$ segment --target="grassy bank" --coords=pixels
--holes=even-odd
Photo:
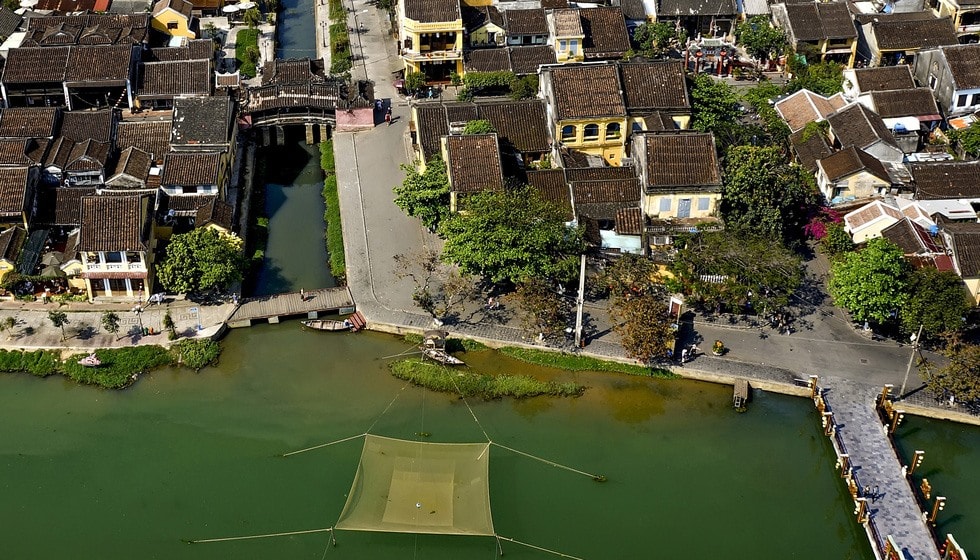
[[[515,376],[507,375],[493,376],[481,374],[466,373],[433,363],[423,362],[416,359],[408,359],[394,362],[390,366],[393,375],[398,378],[428,389],[445,393],[460,394],[465,397],[478,397],[488,400],[509,396],[517,398],[526,398],[543,395],[558,396],[580,396],[584,391],[585,387],[572,383],[543,382],[526,376]]]
[[[668,370],[660,368],[654,368],[597,359],[592,357],[515,347],[503,347],[497,350],[507,356],[525,362],[570,371],[589,371],[622,373],[633,375],[667,378],[678,377]]]
[[[331,273],[340,285],[344,282],[346,268],[342,228],[339,205],[339,197],[332,140],[326,140],[320,144],[321,166],[325,174],[324,186],[322,193],[326,206],[324,217],[326,224],[325,240],[329,258]]]
[[[486,345],[476,341],[468,339],[447,338],[446,343],[446,349],[450,352],[472,352],[489,349]],[[404,340],[409,343],[414,345],[418,345],[422,343],[423,337],[417,334],[411,333],[404,335]]]
[[[83,353],[73,355],[63,361],[59,359],[58,353],[50,350],[24,351],[12,351],[0,350],[0,373],[27,373],[40,377],[60,374],[78,383],[94,385],[111,389],[122,389],[133,383],[138,375],[164,366],[180,366],[198,370],[215,362],[220,354],[220,344],[211,340],[186,340],[175,344],[168,349],[155,345],[96,350],[95,353],[102,363],[97,367],[84,367],[77,362],[88,354]]]
[[[331,59],[330,73],[335,74],[342,74],[349,71],[352,67],[352,57],[347,18],[348,14],[342,0],[329,0],[328,7],[331,24],[329,28]]]
[[[258,43],[259,29],[242,29],[236,34],[235,55],[239,65],[239,69],[243,77],[250,78],[255,77],[256,73],[256,68],[255,63],[249,57],[248,53],[249,47],[254,48],[256,53],[258,52]]]

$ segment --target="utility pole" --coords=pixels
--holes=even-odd
[[[907,383],[916,352],[919,347],[919,343],[923,330],[923,326],[921,323],[917,334],[912,339],[912,348],[907,368],[900,391],[899,390],[898,397],[900,399],[904,396]]]
[[[577,303],[577,309],[575,333],[575,345],[578,349],[582,347],[583,312],[584,304],[585,274],[586,258],[584,253],[581,257],[579,288]]]

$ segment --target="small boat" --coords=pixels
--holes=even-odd
[[[314,330],[327,331],[339,331],[350,330],[353,328],[353,324],[346,319],[342,321],[318,319],[313,319],[311,320],[301,321],[304,326]]]
[[[436,348],[422,348],[423,356],[444,365],[454,366],[459,365],[465,365],[465,362],[447,353],[445,350]]]
[[[93,353],[81,359],[77,363],[80,365],[87,367],[96,367],[102,364],[99,358]]]

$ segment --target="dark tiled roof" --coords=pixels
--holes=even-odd
[[[556,56],[552,47],[547,45],[535,45],[533,46],[524,46],[510,47],[510,59],[513,72],[518,75],[527,74],[537,74],[539,66],[545,64],[556,64]]]
[[[78,226],[81,222],[81,201],[83,197],[96,195],[96,188],[57,187],[43,188],[39,193],[38,212],[35,222],[45,225]]]
[[[894,137],[884,124],[880,116],[858,103],[854,103],[827,117],[833,134],[843,147],[854,146],[865,149],[879,141],[897,147]]]
[[[44,82],[61,82],[65,79],[69,53],[69,47],[35,48],[22,47],[14,49],[10,49],[6,57],[2,80],[4,84],[28,84]]]
[[[897,90],[873,91],[870,95],[877,113],[883,118],[895,118],[913,116],[920,117],[935,116],[937,121],[941,118],[939,110],[931,90],[927,87]]]
[[[27,205],[28,185],[31,174],[29,167],[9,167],[0,169],[0,216],[7,218],[15,218],[20,219]]]
[[[975,44],[945,47],[942,49],[957,89],[967,89],[980,88],[980,45]]]
[[[919,19],[896,18],[888,15],[879,15],[871,23],[873,34],[879,50],[909,50],[957,44],[957,37],[950,18],[934,18],[930,16]]]
[[[452,191],[459,193],[471,193],[489,190],[498,190],[503,188],[503,175],[497,136],[493,134],[481,134],[479,135],[460,135],[446,137],[447,153],[448,158],[447,167]]]
[[[831,155],[833,151],[829,145],[825,136],[820,133],[815,133],[807,134],[805,130],[800,130],[790,135],[791,146],[802,166],[812,173],[817,171],[817,161]]]
[[[567,181],[572,182],[598,181],[613,180],[625,180],[637,177],[631,167],[619,167],[607,166],[605,167],[569,167],[565,170]]]
[[[641,196],[640,182],[636,177],[621,179],[614,179],[595,181],[571,182],[572,197],[577,214],[595,219],[615,219],[617,212],[624,208],[633,207],[638,207]]]
[[[569,186],[566,180],[564,170],[559,168],[545,170],[529,171],[527,175],[528,184],[535,189],[541,198],[556,204],[560,206],[564,212],[566,221],[571,221],[574,217],[571,202],[571,194]]]
[[[195,39],[188,42],[187,46],[171,47],[159,47],[143,50],[141,54],[141,62],[161,62],[185,60],[211,60],[214,53],[214,42],[209,39]]]
[[[263,66],[262,73],[262,85],[302,85],[312,83],[324,83],[328,79],[322,74],[322,69],[317,66],[309,59],[276,59],[270,63]]]
[[[161,179],[161,185],[165,187],[172,186],[214,185],[218,184],[221,154],[217,152],[189,152],[185,153],[169,153],[164,159],[163,169]]]
[[[470,32],[479,28],[488,23],[492,23],[498,27],[504,28],[504,18],[499,10],[494,6],[472,6],[462,3],[461,6],[462,10],[461,15],[465,29]]]
[[[191,13],[194,8],[193,4],[186,0],[160,0],[154,4],[151,14],[156,15],[169,8],[170,9],[185,16],[187,19],[191,19]]]
[[[134,54],[134,47],[125,44],[121,45],[81,45],[71,47],[64,80],[69,83],[76,83],[80,86],[96,85],[89,82],[124,82],[130,78],[130,69]]]
[[[145,180],[148,175],[152,161],[149,154],[137,148],[130,147],[122,151],[114,168],[112,174],[113,177],[125,175],[145,184]]]
[[[549,9],[557,9],[568,8],[568,0],[541,0],[541,4],[542,8]]]
[[[86,38],[91,43],[141,44],[147,38],[150,16],[147,12],[130,14],[97,14],[93,13],[64,16],[29,17],[27,25],[29,31],[23,46],[45,46],[83,42]]]
[[[684,68],[682,61],[668,61],[666,62],[632,63],[620,65],[625,104],[628,111],[639,110],[690,109],[685,80]]]
[[[810,41],[828,39],[848,39],[857,37],[857,32],[852,17],[845,2],[806,2],[804,3],[786,3],[785,9],[793,35],[799,41]]]
[[[508,10],[504,12],[505,27],[509,35],[548,35],[548,30],[545,9],[519,9],[517,10]]]
[[[234,208],[229,204],[214,197],[206,204],[198,208],[195,223],[196,227],[202,227],[213,224],[228,230],[232,230]]]
[[[949,223],[944,225],[944,231],[951,236],[953,252],[961,277],[966,278],[975,278],[980,276],[980,223]]]
[[[0,115],[0,137],[19,137],[48,138],[54,135],[59,109],[52,107],[41,107],[37,108],[12,108],[4,109]]]
[[[661,0],[659,8],[659,14],[674,16],[686,16],[694,14],[705,16],[733,15],[737,13],[736,6],[734,0]]]
[[[171,121],[149,121],[138,120],[120,122],[117,126],[117,133],[116,146],[121,151],[129,147],[135,147],[154,156],[155,161],[162,161],[164,156],[170,151],[169,141],[172,125]]]
[[[854,69],[854,74],[858,89],[863,93],[874,91],[911,89],[915,87],[910,65],[898,65],[896,66],[883,66],[871,68]]]
[[[171,211],[177,215],[182,216],[196,217],[199,209],[203,206],[211,204],[217,197],[214,195],[185,195],[171,196],[161,191],[162,196],[160,198],[162,202],[159,207],[159,210],[169,213]]]
[[[457,122],[466,122],[470,120],[480,119],[478,105],[469,103],[461,103],[459,104],[449,104],[445,106],[445,111],[446,117],[450,123]]]
[[[890,178],[882,163],[862,150],[851,146],[818,161],[820,166],[831,181],[838,181],[861,171],[865,171],[883,181],[890,182]]]
[[[521,152],[544,152],[550,150],[551,142],[546,117],[544,103],[539,100],[528,100],[511,102],[483,104],[477,104],[480,118],[488,120],[493,126],[502,142],[508,143]]]
[[[40,156],[37,160],[33,157],[38,155],[38,141],[30,138],[14,138],[10,139],[0,139],[0,166],[28,166],[36,164],[40,162]]]
[[[431,22],[447,22],[461,19],[460,0],[403,0],[403,6],[406,17],[420,23]]]
[[[901,248],[906,255],[914,255],[943,252],[927,231],[908,217],[904,217],[903,219],[887,227],[880,232],[882,236]]]
[[[138,96],[148,99],[181,95],[209,95],[211,91],[211,71],[210,60],[189,60],[151,63],[143,64],[140,82],[138,88]]]
[[[641,209],[637,207],[622,208],[617,212],[616,217],[615,230],[617,234],[624,235],[642,235],[645,226],[643,213]]]
[[[921,200],[980,198],[980,162],[926,163],[918,163],[909,165],[916,191],[915,198]]]
[[[466,71],[484,72],[505,71],[511,71],[511,66],[509,49],[505,48],[489,48],[485,49],[477,49],[467,52],[465,58],[465,67]]]
[[[12,264],[17,262],[23,244],[27,237],[27,233],[22,227],[16,226],[5,229],[0,235],[0,258]]]
[[[418,104],[415,110],[417,116],[418,140],[421,146],[424,159],[427,160],[440,153],[441,149],[440,141],[441,137],[450,134],[445,109],[441,104]]]
[[[233,73],[215,73],[215,86],[221,88],[238,88],[241,84],[241,80],[240,73],[237,71]]]
[[[101,142],[109,142],[112,137],[113,126],[117,116],[116,110],[106,110],[93,111],[66,111],[61,113],[60,136],[76,142],[91,139]]]
[[[651,113],[643,116],[643,121],[646,126],[646,130],[651,131],[665,131],[676,130],[678,127],[669,114],[658,111],[654,111]]]
[[[232,100],[224,95],[214,97],[196,97],[178,98],[174,99],[173,127],[170,139],[171,145],[215,145],[230,142],[230,121],[233,117],[232,110]]]
[[[706,133],[691,134],[685,133],[649,133],[640,135],[645,145],[647,163],[646,176],[647,184],[643,186],[648,190],[677,187],[721,187],[721,177],[713,135]]]
[[[18,29],[22,21],[22,17],[5,6],[0,7],[0,36],[5,38],[9,36]]]
[[[625,116],[626,110],[619,83],[617,66],[609,64],[598,65],[570,65],[548,69],[552,80],[556,116],[558,120],[610,116]]]
[[[81,227],[79,245],[79,251],[144,251],[148,249],[146,235],[148,229],[143,210],[143,197],[138,195],[127,195],[123,196],[87,196],[82,198],[80,215]]]
[[[630,40],[622,10],[618,7],[597,7],[579,9],[585,38],[583,48],[585,58],[621,58],[630,48]]]
[[[66,171],[77,172],[85,172],[100,171],[104,170],[108,157],[110,145],[106,142],[98,142],[90,139],[75,143],[70,153],[68,161],[64,168]]]

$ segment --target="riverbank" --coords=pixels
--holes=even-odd
[[[343,231],[341,224],[338,187],[332,141],[326,140],[319,145],[320,151],[320,166],[324,173],[324,180],[322,192],[325,208],[323,219],[325,223],[325,241],[328,254],[331,273],[339,285],[343,285],[346,273],[346,267],[344,250]]]
[[[393,376],[429,390],[466,397],[478,397],[488,401],[506,397],[521,399],[546,395],[560,397],[581,396],[585,391],[585,387],[575,383],[562,383],[551,381],[540,381],[524,375],[492,375],[462,371],[445,366],[423,361],[419,358],[395,361],[389,365]]]

